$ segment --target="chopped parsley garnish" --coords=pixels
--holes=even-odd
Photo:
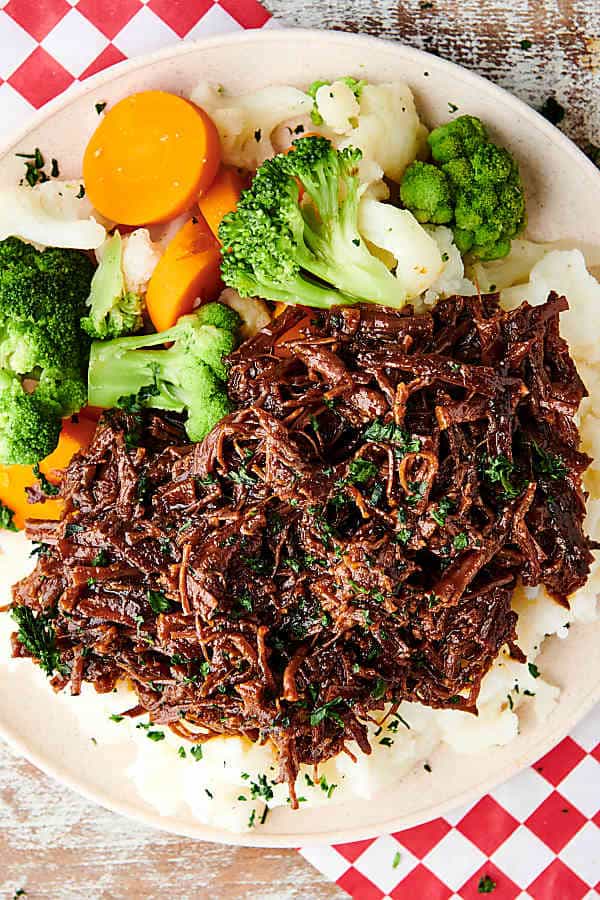
[[[454,112],[458,111],[459,107],[455,103],[448,101],[448,108],[450,113],[454,113]]]
[[[115,714],[113,714],[109,716],[110,720],[116,723],[120,723],[125,718],[121,715]]]
[[[180,746],[178,749],[178,756],[183,759],[187,757],[186,751],[184,746]]]
[[[394,742],[392,738],[385,736],[379,740],[379,744],[384,746],[389,747],[393,746]]]
[[[164,613],[171,611],[171,603],[162,592],[149,590],[146,595],[148,602],[155,614]]]
[[[310,715],[310,723],[312,727],[318,726],[324,719],[329,718],[336,722],[341,728],[345,727],[344,721],[339,714],[334,708],[343,702],[341,697],[337,697],[314,709]]]
[[[85,188],[83,184],[79,184],[79,189],[76,195],[77,200],[78,199],[83,199],[85,196]]]
[[[387,685],[383,678],[378,678],[373,689],[371,693],[374,699],[382,699],[385,695],[387,689]]]
[[[262,798],[266,801],[273,799],[274,795],[271,785],[268,783],[266,774],[259,774],[257,782],[250,782],[250,790],[251,798],[254,799]]]
[[[104,550],[100,550],[92,560],[92,565],[98,567],[102,567],[107,565],[109,560],[107,554]]]
[[[351,461],[348,471],[348,481],[356,485],[363,484],[375,476],[378,472],[378,468],[376,464],[363,458],[358,458]]]
[[[392,864],[392,868],[397,869],[401,861],[401,855],[400,851],[397,851],[394,856]]]
[[[25,178],[28,184],[32,187],[39,183],[43,183],[49,180],[48,176],[44,170],[45,162],[44,158],[40,150],[36,147],[33,154],[19,153],[14,155],[25,160],[26,171]]]
[[[250,828],[254,827],[256,814],[256,810],[253,809],[249,818],[248,823],[248,827]]]
[[[39,660],[40,667],[48,676],[52,676],[56,670],[61,674],[66,674],[68,670],[61,662],[59,653],[56,647],[56,638],[54,628],[50,623],[53,617],[53,613],[35,615],[29,607],[23,606],[14,606],[11,611],[11,615],[18,626],[18,640],[34,659]]]
[[[453,541],[453,545],[454,549],[461,550],[465,549],[469,543],[467,534],[465,532],[461,532],[454,537]]]
[[[541,676],[538,667],[533,663],[529,662],[528,664],[528,668],[529,672],[534,679],[536,679]]]
[[[542,475],[544,475],[553,480],[558,480],[564,478],[568,471],[568,468],[561,456],[550,452],[541,447],[537,442],[533,441],[532,445],[535,451],[535,455],[533,462],[535,471]]]
[[[479,894],[480,893],[484,894],[488,893],[492,893],[496,888],[496,884],[489,875],[486,874],[480,878],[477,889]]]
[[[513,499],[520,495],[520,489],[516,486],[512,480],[515,472],[515,464],[504,455],[500,454],[495,457],[487,457],[484,461],[483,473],[490,483],[495,484],[500,484],[504,495],[509,499]]]
[[[0,503],[0,529],[2,529],[16,532],[18,530],[13,520],[14,514],[13,510],[10,509],[1,502]],[[39,547],[43,547],[47,545],[40,544]],[[43,551],[39,550],[36,552],[40,553]]]
[[[99,102],[95,104],[95,109],[97,114],[99,115],[103,112],[106,107],[107,103],[105,102]]]
[[[393,443],[396,447],[397,451],[403,455],[409,453],[416,453],[420,451],[421,447],[421,443],[420,439],[412,436],[404,429],[396,425],[394,422],[384,423],[377,419],[368,425],[362,435],[365,440],[377,442],[388,442]]]
[[[522,39],[520,42],[520,48],[524,50],[529,50],[532,46],[532,41],[528,39]]]
[[[199,761],[203,759],[203,754],[202,745],[198,744],[199,745],[193,745],[190,749],[190,753],[192,757],[193,757],[195,761]]]
[[[146,734],[146,737],[154,742],[159,742],[165,739],[165,735],[164,731],[159,730],[153,731],[149,730]]]
[[[445,524],[448,513],[451,512],[455,505],[454,501],[448,498],[444,497],[436,504],[438,505],[430,510],[430,515],[438,525],[442,526]]]
[[[72,536],[74,534],[79,533],[85,531],[84,526],[76,523],[68,523],[65,528],[65,536],[68,537]]]
[[[237,470],[233,470],[226,475],[230,480],[237,484],[248,487],[255,485],[258,479],[250,472],[248,470],[245,465],[240,465]]]

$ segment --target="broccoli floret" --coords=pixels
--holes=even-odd
[[[308,88],[307,93],[314,101],[311,111],[311,119],[313,123],[318,126],[322,125],[324,120],[318,109],[316,98],[317,91],[322,87],[333,83],[325,80],[315,80]],[[360,100],[363,88],[368,82],[356,79],[351,76],[346,76],[338,80],[345,83],[353,92],[357,100]]]
[[[14,522],[14,512],[0,501],[0,530],[7,530],[16,532],[18,530]]]
[[[87,395],[85,378],[89,341],[79,326],[94,269],[89,257],[77,250],[49,248],[42,252],[15,238],[8,238],[0,244],[0,462],[30,464],[37,462],[53,450],[57,444],[61,417],[70,415],[85,405]]]
[[[243,193],[235,211],[225,216],[218,232],[223,246],[222,275],[225,283],[244,296],[258,296],[270,300],[321,307],[360,302],[372,302],[394,307],[402,306],[406,299],[395,278],[381,261],[369,252],[358,231],[358,164],[362,155],[358,149],[348,148],[338,151],[325,138],[313,136],[294,141],[294,151],[266,161],[259,169],[249,189]]]
[[[89,315],[82,320],[81,325],[92,338],[102,340],[132,334],[140,330],[143,324],[143,301],[140,295],[126,290],[122,268],[122,242],[120,234],[117,230],[107,243],[104,253],[92,280],[90,293],[87,303],[90,309]]]
[[[0,458],[4,464],[33,464],[44,458],[56,448],[61,427],[61,416],[60,409],[56,403],[47,400],[43,392],[36,390],[29,394],[24,390],[18,377],[0,369]]]
[[[463,116],[433,130],[428,137],[433,163],[414,162],[406,171],[401,184],[400,195],[403,203],[421,223],[448,224],[453,228],[455,241],[460,251],[485,260],[497,259],[507,255],[510,249],[511,240],[524,230],[526,222],[525,199],[517,163],[507,150],[491,142],[482,121],[472,116]]]
[[[200,441],[230,409],[224,380],[226,373],[222,358],[234,349],[240,320],[234,311],[216,304],[206,304],[194,313],[183,317],[172,328],[157,334],[126,337],[92,344],[89,369],[89,403],[105,408],[120,406],[141,408],[148,407],[187,413],[186,428],[191,440]],[[151,349],[170,343],[169,349]]]

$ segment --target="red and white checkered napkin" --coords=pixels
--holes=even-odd
[[[303,856],[357,900],[378,900],[389,897],[411,900],[440,900],[478,898],[480,879],[487,874],[496,884],[493,900],[511,900],[518,897],[539,900],[577,900],[598,895],[600,883],[600,707],[544,759],[476,803],[442,819],[389,836],[339,846],[301,849]],[[0,0],[0,137],[23,124],[31,113],[73,84],[117,62],[186,39],[268,25],[271,16],[254,0],[35,0]]]

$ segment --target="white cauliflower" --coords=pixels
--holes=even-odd
[[[220,136],[225,163],[251,170],[255,169],[266,159],[275,154],[271,138],[272,134],[281,123],[304,115],[312,109],[312,100],[307,94],[290,86],[271,86],[243,95],[234,96],[201,81],[191,93],[191,100],[206,111],[214,121]]]
[[[235,289],[227,288],[221,292],[218,301],[233,309],[241,318],[240,335],[243,341],[252,337],[268,324],[272,317],[265,302],[257,298],[251,298],[241,297]]]
[[[473,283],[465,277],[463,260],[459,251],[454,242],[452,230],[443,226],[425,228],[435,241],[440,251],[443,264],[442,270],[438,278],[424,294],[423,299],[425,305],[433,305],[439,298],[457,295],[475,295],[477,291]]]
[[[33,187],[20,187],[4,188],[0,193],[0,241],[12,235],[41,247],[50,246],[86,250],[95,249],[103,243],[106,233],[104,226],[93,216],[91,203],[83,193],[79,182],[67,182],[52,180]]]
[[[144,294],[147,289],[148,283],[162,255],[160,247],[151,240],[149,231],[144,228],[138,228],[123,238],[122,267],[126,290],[138,294]]]
[[[366,160],[372,160],[380,166],[386,176],[395,182],[399,182],[405,169],[422,151],[427,134],[426,128],[420,121],[410,88],[402,82],[376,84],[366,84],[360,88],[358,100],[348,85],[342,80],[319,87],[316,92],[316,111],[323,121],[322,125],[318,125],[313,128],[330,138],[337,147],[353,146],[360,148]],[[353,96],[354,104],[350,100],[348,92]],[[346,127],[342,130],[345,121]]]
[[[323,84],[315,91],[315,103],[319,114],[325,123],[336,135],[347,135],[352,129],[357,127],[360,108],[355,90],[345,80],[338,80],[328,84]]]
[[[396,261],[395,276],[398,282],[399,294],[408,299],[414,298],[432,286],[442,271],[443,267],[442,257],[435,240],[417,221],[411,212],[363,196],[359,205],[358,225],[361,235],[369,242],[393,255]]]

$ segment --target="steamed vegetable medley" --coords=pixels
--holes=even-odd
[[[408,86],[399,83],[375,85],[347,77],[333,82],[315,81],[306,92],[281,85],[238,97],[207,84],[198,85],[189,100],[156,90],[130,96],[113,106],[96,105],[100,120],[85,150],[81,179],[61,180],[55,159],[49,178],[40,148],[26,158],[26,178],[2,196],[0,227],[0,527],[20,526],[27,515],[59,518],[58,476],[73,454],[87,445],[102,409],[151,407],[183,414],[189,439],[199,442],[228,411],[226,356],[289,303],[321,308],[365,302],[399,308],[410,301],[419,308],[444,296],[477,292],[464,270],[504,257],[526,224],[524,195],[516,161],[506,149],[494,143],[481,120],[462,114],[429,133],[420,121]]]

